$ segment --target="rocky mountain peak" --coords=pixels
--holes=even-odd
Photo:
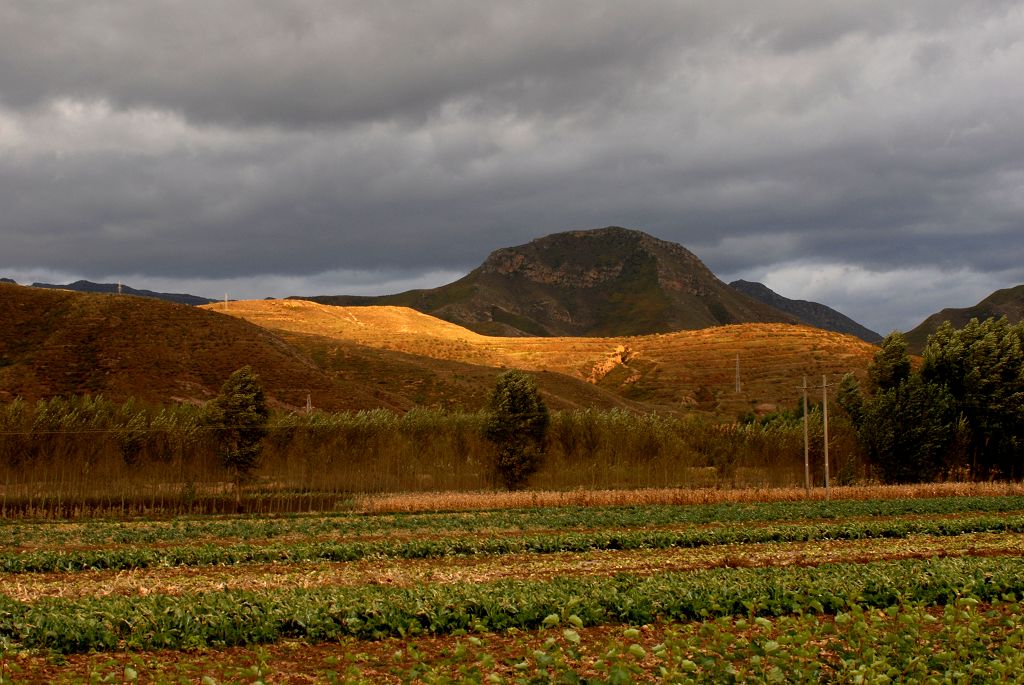
[[[504,277],[516,276],[537,284],[572,289],[590,289],[630,277],[643,269],[652,270],[659,286],[667,290],[698,296],[707,296],[711,291],[707,282],[716,279],[703,263],[691,252],[680,245],[661,240],[640,231],[617,227],[570,231],[538,238],[524,245],[499,249],[492,252],[478,270],[479,274],[492,274]]]

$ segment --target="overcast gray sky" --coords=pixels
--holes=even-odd
[[[211,296],[256,297],[301,294],[383,293],[450,282],[480,263],[491,250],[559,231],[619,224],[684,244],[725,279],[760,280],[787,297],[823,301],[880,332],[910,328],[938,308],[972,305],[994,289],[1024,283],[1024,3],[976,0],[574,1],[551,2],[154,0],[150,2],[4,0],[0,5],[0,273],[23,281],[86,278]]]

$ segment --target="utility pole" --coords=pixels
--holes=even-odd
[[[311,393],[307,393],[306,408],[306,413],[309,414],[313,411],[312,410]]]
[[[741,380],[740,373],[740,361],[738,353],[736,356],[735,381],[735,390],[736,394],[740,394],[742,390]]]
[[[823,401],[823,420],[824,442],[824,472],[826,495],[826,499],[830,499],[829,464],[829,448],[828,425],[828,386],[826,377],[823,373],[822,379]]]
[[[823,419],[824,463],[824,482],[826,493],[826,499],[831,499],[829,464],[828,408],[828,390],[830,386],[827,382],[827,377],[823,374],[821,388],[823,392]],[[803,376],[803,383],[801,387],[803,398],[803,416],[805,484],[805,488],[809,496],[811,487],[810,483],[809,460],[809,439],[808,392],[807,377]]]
[[[809,461],[809,444],[808,413],[808,391],[807,378],[805,374],[803,378],[802,392],[803,390],[803,428],[804,450],[805,489],[808,495],[810,494],[811,485],[810,484]]]
[[[119,281],[117,285],[117,291],[118,295],[121,295],[122,293],[122,283]]]
[[[225,312],[228,308],[228,293],[225,293],[224,300]]]

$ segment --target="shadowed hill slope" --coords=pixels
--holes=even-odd
[[[61,285],[41,283],[33,283],[31,287],[51,289],[61,289],[82,292],[131,295],[154,298],[178,303],[196,306],[215,302],[211,299],[182,293],[167,293],[136,289],[121,284],[103,283],[96,283],[84,280],[80,280],[69,284]]]
[[[0,401],[19,396],[29,400],[57,395],[91,393],[118,400],[134,397],[146,401],[203,401],[216,395],[227,376],[237,368],[249,363],[260,377],[273,404],[303,407],[308,391],[321,398],[324,406],[334,409],[353,408],[370,401],[371,397],[342,391],[328,374],[274,333],[233,317],[154,299],[127,296],[91,294],[0,284]]]
[[[408,307],[460,325],[479,333],[494,336],[621,336],[696,329],[735,323],[760,322],[798,323],[796,318],[736,291],[718,279],[694,254],[677,244],[660,240],[641,232],[617,227],[553,234],[519,246],[496,250],[477,268],[463,278],[446,286],[379,297],[327,296],[305,298],[319,303],[345,306],[390,305]]]

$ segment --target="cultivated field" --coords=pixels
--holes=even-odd
[[[718,502],[705,490],[702,504],[665,504],[669,494],[640,493],[612,507],[599,499],[554,502],[535,492],[533,499],[490,509],[463,503],[463,511],[382,512],[412,505],[384,499],[355,503],[362,511],[282,517],[226,517],[59,522],[6,521],[0,527],[0,682],[191,682],[214,683],[403,682],[558,683],[585,682],[927,682],[930,675],[956,682],[1015,682],[1024,667],[1024,534],[1024,496],[1018,488],[977,487],[957,492],[930,486],[911,490],[838,489],[831,500],[800,500],[790,491],[767,503],[732,492]]]

